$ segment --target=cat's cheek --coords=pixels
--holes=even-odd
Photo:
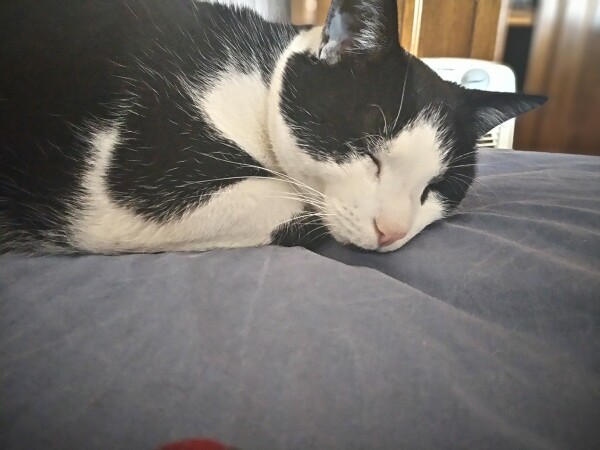
[[[352,209],[348,205],[329,198],[324,209],[324,222],[331,236],[338,242],[344,245],[352,245],[367,250],[374,250],[378,247],[377,238],[371,216],[367,214],[366,216],[360,215],[358,210]]]
[[[338,232],[334,226],[330,227],[332,228],[328,228],[331,236],[339,243],[343,245],[351,245],[352,243],[351,241],[344,236],[343,236]]]

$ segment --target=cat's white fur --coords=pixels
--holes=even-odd
[[[82,184],[84,209],[72,221],[72,244],[79,249],[103,253],[149,251],[206,250],[214,248],[255,246],[269,244],[272,231],[304,211],[302,196],[310,197],[320,208],[319,212],[335,238],[344,243],[351,243],[366,249],[390,251],[401,247],[430,223],[443,216],[443,204],[432,193],[423,206],[418,199],[428,182],[442,172],[444,147],[435,114],[424,115],[393,139],[376,150],[382,164],[380,176],[372,159],[358,156],[346,163],[318,162],[300,149],[279,111],[279,99],[286,62],[293,53],[308,51],[317,53],[322,29],[316,28],[298,35],[288,47],[277,63],[270,86],[266,86],[258,72],[247,74],[231,69],[224,69],[215,76],[210,89],[194,97],[199,112],[212,124],[216,134],[237,144],[273,173],[285,173],[281,178],[259,178],[244,180],[211,196],[207,202],[166,223],[153,222],[115,203],[107,192],[105,178],[115,146],[119,141],[122,131],[117,124],[108,124],[93,132],[89,141],[94,155]],[[379,249],[375,221],[388,232],[406,232],[405,238]]]
[[[217,132],[212,136],[216,139],[224,138],[234,142],[264,166],[270,169],[276,169],[276,161],[269,140],[266,120],[268,108],[268,88],[264,83],[259,71],[246,74],[233,67],[229,67],[216,77],[210,88],[203,95],[192,88],[193,96],[198,110]]]

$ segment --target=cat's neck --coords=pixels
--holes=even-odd
[[[284,172],[285,162],[283,165],[281,159],[285,157],[285,149],[277,147],[285,144],[287,136],[282,139],[281,132],[283,119],[280,110],[280,99],[284,76],[286,67],[289,60],[294,54],[307,52],[317,54],[321,39],[322,27],[314,27],[302,31],[292,40],[277,60],[270,81],[267,102],[267,115],[265,124],[266,135],[269,143],[268,147],[269,161],[269,169]]]

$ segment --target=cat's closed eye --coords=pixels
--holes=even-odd
[[[430,181],[423,191],[420,198],[420,203],[423,205],[427,199],[432,190],[433,190],[438,186],[439,186],[442,181],[441,175],[431,180]]]
[[[424,204],[427,199],[429,194],[431,191],[431,185],[428,185],[424,190],[421,196],[420,200],[421,204]]]
[[[378,178],[381,172],[381,162],[379,158],[373,154],[372,153],[368,153],[368,155],[371,159],[373,162],[375,166],[377,171],[376,172]]]

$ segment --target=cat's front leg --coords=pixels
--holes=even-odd
[[[252,247],[272,244],[288,246],[306,245],[325,233],[318,215],[309,209],[306,195],[301,193],[289,182],[276,178],[250,178],[215,193],[208,203],[199,207],[190,217],[197,223],[195,236],[190,241],[183,244],[181,250],[205,250],[219,248],[229,248]]]
[[[73,246],[79,250],[100,253],[179,251],[202,251],[220,248],[253,247],[272,244],[291,245],[304,245],[318,237],[326,231],[320,228],[317,215],[307,209],[306,195],[298,192],[291,183],[277,178],[251,177],[211,194],[210,199],[191,209],[181,216],[164,221],[152,220],[133,213],[128,209],[116,204],[107,195],[92,200],[74,225]]]
[[[215,248],[222,248],[256,246],[271,244],[286,246],[308,246],[317,242],[328,234],[318,214],[310,204],[315,202],[310,196],[299,191],[289,182],[275,178],[270,179],[248,179],[217,194],[204,211],[205,215],[212,216],[210,209],[220,212],[220,217],[212,224],[205,223],[204,234],[208,238],[203,244]]]

